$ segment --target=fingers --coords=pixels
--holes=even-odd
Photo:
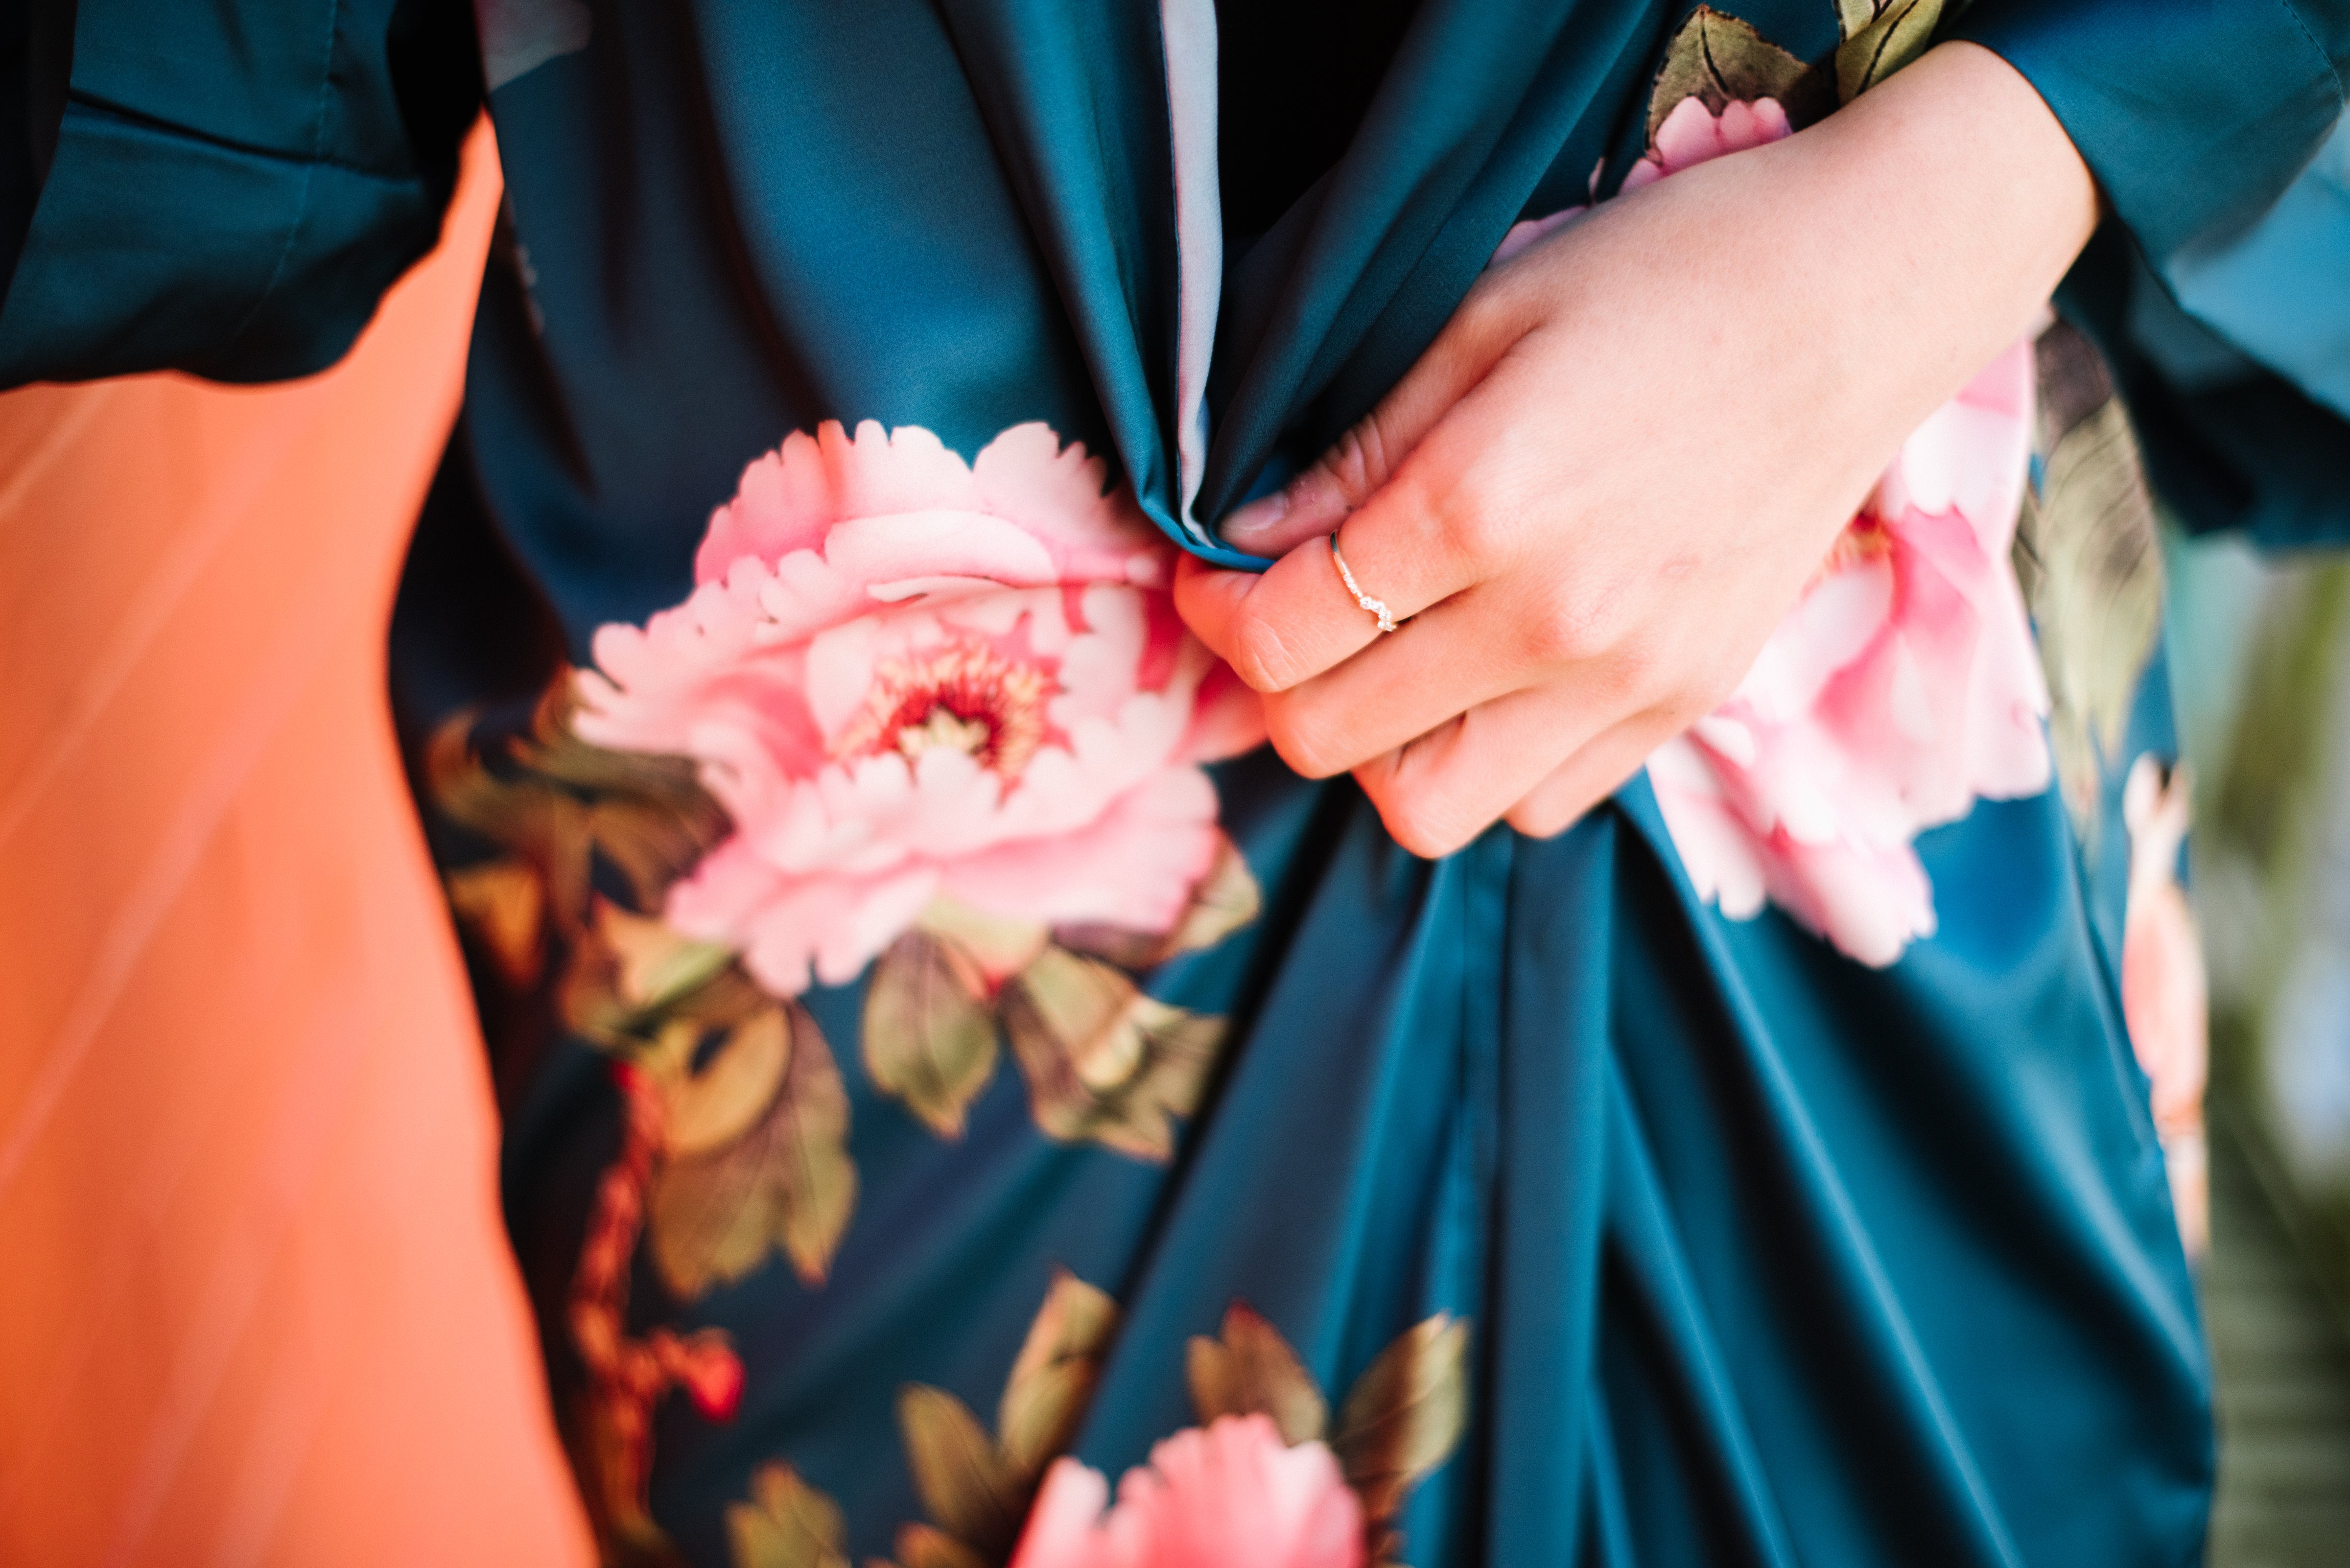
[[[1525,393],[1526,367],[1504,363],[1459,398],[1393,475],[1343,521],[1335,535],[1359,587],[1403,621],[1514,563],[1524,551],[1535,510],[1528,504],[1527,453],[1549,439],[1512,415]],[[1251,686],[1264,692],[1284,691],[1329,670],[1386,635],[1345,585],[1325,537],[1295,546],[1263,575],[1219,571],[1185,560],[1176,580],[1176,606],[1192,629]],[[1417,629],[1408,625],[1394,636],[1399,647],[1414,640]]]
[[[1597,723],[1585,699],[1565,685],[1518,691],[1471,709],[1436,730],[1355,770],[1355,776],[1378,809],[1392,837],[1410,852],[1431,859],[1451,854],[1473,840],[1591,739]]]
[[[1575,824],[1642,767],[1649,755],[1679,732],[1670,719],[1659,713],[1642,713],[1623,721],[1563,763],[1506,813],[1506,820],[1519,832],[1538,839],[1554,836]]]
[[[1471,710],[1438,731],[1355,771],[1397,843],[1417,855],[1432,859],[1456,852],[1505,816],[1513,828],[1531,836],[1550,837],[1566,829],[1624,783],[1681,726],[1663,710],[1640,712],[1575,740],[1570,726],[1589,721],[1558,692],[1524,691]]]
[[[1326,536],[1318,535],[1292,549],[1263,574],[1213,569],[1187,556],[1179,565],[1174,591],[1177,609],[1197,636],[1255,691],[1272,692],[1288,690],[1343,662],[1376,640],[1389,638],[1399,645],[1415,638],[1416,628],[1406,625],[1393,634],[1380,633],[1376,616],[1360,605],[1343,581]],[[1449,597],[1477,580],[1485,566],[1480,558],[1446,544],[1452,526],[1424,499],[1409,472],[1382,490],[1374,510],[1338,534],[1347,561],[1363,592],[1383,601],[1399,622]]]
[[[1242,506],[1225,518],[1219,531],[1225,545],[1264,556],[1283,556],[1308,539],[1329,534],[1393,478],[1408,456],[1506,351],[1516,331],[1505,313],[1491,309],[1472,295],[1412,368],[1376,407],[1279,493]]]
[[[1500,613],[1483,589],[1471,588],[1418,615],[1406,634],[1378,638],[1360,652],[1301,685],[1267,696],[1264,711],[1272,741],[1289,767],[1310,779],[1335,776],[1398,749],[1465,711],[1526,684],[1523,670],[1494,656],[1490,624]]]
[[[1406,417],[1426,412],[1419,406],[1401,410],[1383,402],[1280,491],[1246,504],[1228,515],[1219,532],[1227,545],[1260,556],[1279,556],[1307,540],[1331,533],[1352,512],[1386,483],[1426,431],[1404,423]],[[1436,402],[1433,395],[1413,402]],[[1440,407],[1430,418],[1440,417]]]

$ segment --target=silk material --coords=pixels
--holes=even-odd
[[[2109,226],[2075,270],[2062,296],[2066,311],[2089,327],[2116,367],[2167,502],[2193,530],[2242,529],[2267,547],[2303,547],[2350,539],[2350,418],[2324,390],[2346,373],[2336,345],[2350,303],[2337,161],[2310,158],[2341,118],[2344,74],[2350,71],[2350,8],[2306,0],[2212,5],[2168,0],[2130,6],[2059,6],[2025,0],[1977,0],[1960,16],[1956,31],[2000,52],[2034,82],[2080,147],[2126,234]],[[2251,146],[2275,147],[2278,157],[2246,157]]]
[[[2350,542],[2350,119],[2345,120],[2277,205],[2247,232],[2171,263],[2162,276],[2109,235],[2075,268],[2073,296],[2108,346],[2148,442],[2151,464],[2168,502],[2193,532],[2241,529],[2267,549],[2295,549]]]
[[[972,1105],[960,1138],[940,1138],[867,1070],[862,983],[810,992],[809,1015],[834,1044],[858,1179],[854,1214],[816,1280],[774,1258],[691,1293],[640,1261],[629,1333],[724,1331],[744,1376],[741,1402],[666,1397],[651,1413],[649,1516],[690,1562],[737,1559],[729,1512],[784,1462],[841,1507],[852,1556],[890,1550],[894,1529],[923,1515],[897,1423],[899,1391],[929,1385],[985,1410],[1023,1344],[1056,1268],[1117,1298],[1122,1323],[1075,1444],[1095,1466],[1119,1469],[1193,1417],[1180,1369],[1236,1298],[1271,1319],[1326,1389],[1345,1389],[1405,1329],[1439,1309],[1466,1318],[1474,1336],[1469,1428],[1459,1451],[1415,1493],[1400,1521],[1411,1562],[2175,1564],[2199,1543],[2210,1460],[2205,1366],[2143,1088],[2062,807],[2046,797],[1995,805],[1927,837],[1940,931],[1894,967],[1867,971],[1773,917],[1726,923],[1692,894],[1636,784],[1571,833],[1545,845],[1498,832],[1430,866],[1399,852],[1350,784],[1306,784],[1265,753],[1218,772],[1223,818],[1267,893],[1263,913],[1225,942],[1151,978],[1162,1002],[1231,1019],[1215,1090],[1170,1161],[1045,1137],[1007,1069]],[[708,513],[745,462],[827,418],[922,426],[968,457],[1010,425],[1038,420],[1114,460],[1146,513],[1180,543],[1216,555],[1187,518],[1178,139],[1157,8],[1046,1],[484,5],[483,45],[509,176],[509,215],[484,283],[459,441],[436,486],[395,626],[395,688],[411,742],[477,704],[518,731],[554,655],[684,598]],[[1638,152],[1643,103],[1679,5],[1422,0],[1345,151],[1261,234],[1227,230],[1209,437],[1192,520],[1208,521],[1305,458],[1390,386],[1453,308],[1511,223],[1611,188]],[[234,164],[239,146],[338,161],[430,52],[376,11],[299,61],[249,61],[252,104],[188,105],[92,56],[112,89],[155,105],[128,130],[114,123],[77,59],[74,98],[0,324],[0,363],[11,376],[75,373],[143,354],[274,374],[307,362],[348,317],[348,291],[412,240],[431,158],[377,160],[379,210],[344,201],[344,168],[311,208],[277,186],[212,210],[218,244],[176,262],[243,313],[185,312],[127,238],[175,199],[155,183],[169,126],[193,124],[203,157]],[[2158,251],[2282,187],[2324,127],[2301,111],[2340,84],[2298,29],[2244,23],[2232,7],[2177,6],[2143,49],[2121,0],[1982,9]],[[606,1060],[552,1026],[547,990],[504,985],[475,948],[507,1109],[507,1218],[567,1416],[588,1383],[567,1309],[624,1116]],[[1740,8],[1765,35],[1807,58],[1836,36],[1827,0],[1766,0]],[[432,824],[451,868],[480,866],[493,847],[446,817]],[[2204,88],[2248,111],[2222,149],[2199,123]],[[332,87],[353,115],[304,120],[290,106]],[[2156,192],[2167,160],[2191,151],[2203,173]],[[322,249],[363,257],[331,279],[308,275]]]
[[[14,1266],[0,1316],[0,1560],[24,1564],[582,1563],[591,1555],[548,1426],[524,1307],[494,1210],[492,1109],[457,962],[401,788],[382,697],[382,628],[401,545],[455,404],[463,334],[498,184],[486,133],[440,253],[385,301],[380,321],[339,369],[310,383],[246,393],[162,375],[0,397],[0,709],[12,718],[0,754],[0,1246]]]

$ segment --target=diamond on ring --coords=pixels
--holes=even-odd
[[[1387,603],[1366,593],[1361,589],[1340,551],[1335,530],[1328,537],[1330,552],[1346,588],[1362,608],[1375,617],[1378,630],[1382,633],[1393,633],[1399,628]]]

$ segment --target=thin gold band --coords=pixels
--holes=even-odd
[[[1340,550],[1335,530],[1328,537],[1330,552],[1346,589],[1363,609],[1375,617],[1379,633],[1393,633],[1399,628],[1387,603],[1364,592],[1357,581]]]

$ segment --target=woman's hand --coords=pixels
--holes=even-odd
[[[1308,777],[1354,771],[1399,844],[1429,857],[1458,849],[1500,817],[1535,836],[1563,830],[1735,687],[1910,430],[2028,327],[2094,226],[2095,187],[2068,139],[2027,82],[1987,50],[1948,44],[1808,131],[1690,170],[1607,205],[1488,273],[1420,360],[1376,410],[1282,493],[1235,512],[1223,529],[1232,545],[1283,557],[1261,576],[1183,562],[1177,602],[1192,628],[1266,697],[1273,743]],[[1409,623],[1386,637],[1344,587],[1324,537],[1338,527],[1357,582]]]

